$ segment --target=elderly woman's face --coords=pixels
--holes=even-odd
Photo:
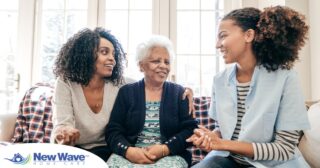
[[[110,77],[112,74],[113,69],[116,63],[114,57],[114,48],[111,42],[104,38],[100,38],[100,42],[97,53],[96,68],[96,74],[101,76],[102,77]]]
[[[149,56],[144,60],[141,62],[140,63],[140,68],[143,73],[144,71],[145,80],[148,80],[152,82],[163,83],[167,78],[170,71],[170,57],[168,51],[167,52],[166,48],[160,47],[154,47],[151,51]]]

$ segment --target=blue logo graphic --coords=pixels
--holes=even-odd
[[[16,153],[16,155],[15,153],[12,159],[6,158],[4,158],[10,161],[15,164],[25,165],[26,164],[31,160],[30,154],[26,157],[24,159],[23,155],[22,157],[20,153]]]

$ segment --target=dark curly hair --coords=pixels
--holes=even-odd
[[[291,69],[295,61],[298,60],[298,52],[305,43],[308,27],[305,22],[305,17],[301,14],[291,8],[279,6],[265,8],[262,12],[258,9],[254,8],[245,8],[233,10],[222,19],[223,20],[231,19],[240,27],[245,31],[252,28],[255,32],[255,38],[253,44],[253,51],[257,60],[258,65],[262,65],[269,71],[275,71],[280,68],[283,69]]]
[[[67,80],[78,83],[84,85],[88,85],[96,70],[95,63],[97,59],[97,52],[100,42],[100,38],[105,38],[113,44],[115,52],[115,58],[116,64],[114,68],[110,77],[105,77],[105,80],[111,81],[114,85],[118,85],[123,83],[123,73],[125,57],[125,54],[121,45],[115,37],[108,31],[102,28],[98,27],[92,31],[92,30],[86,28],[81,30],[70,38],[68,40],[63,46],[60,51],[55,61],[54,67],[53,71],[56,77],[62,77],[65,81]]]

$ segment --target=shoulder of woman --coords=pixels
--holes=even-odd
[[[138,81],[134,79],[129,77],[124,77],[124,84],[128,84],[133,83]]]
[[[219,79],[223,78],[223,79],[227,77],[228,79],[231,75],[235,75],[236,71],[236,64],[231,64],[233,65],[228,65],[225,69],[220,72],[217,73],[214,77],[215,79]]]
[[[183,93],[185,89],[185,87],[179,84],[168,81],[167,80],[164,84],[167,91],[170,93],[173,91],[183,92],[181,93]]]
[[[263,71],[264,74],[269,74],[278,75],[292,77],[297,77],[298,74],[296,70],[292,69],[282,69],[280,68],[275,71],[268,71],[265,67],[261,66],[260,67],[259,69]]]
[[[55,87],[62,86],[60,85],[67,87],[73,87],[71,86],[76,84],[77,83],[71,82],[68,80],[64,80],[63,77],[58,77],[55,82]]]
[[[136,82],[129,83],[123,84],[125,85],[120,86],[120,90],[126,92],[129,90],[135,89],[139,88],[139,87],[141,83],[141,81],[134,81]]]

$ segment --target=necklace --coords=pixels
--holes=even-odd
[[[97,103],[95,104],[95,108],[97,108],[101,106],[99,105],[101,104]]]
[[[99,111],[97,110],[101,110],[101,109],[103,105],[103,98],[105,83],[104,79],[103,81],[95,79],[97,80],[92,79],[89,84],[90,85],[84,86],[82,86],[87,103],[90,107],[91,109],[94,113],[98,113]]]

